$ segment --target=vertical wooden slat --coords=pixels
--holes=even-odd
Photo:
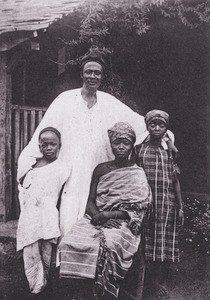
[[[7,71],[7,62],[8,58],[7,55],[7,51],[3,52],[0,52],[0,220],[7,220],[11,211],[11,150],[11,92],[11,75]]]
[[[38,125],[41,121],[42,119],[42,111],[40,111],[42,110],[38,111]]]
[[[12,91],[12,80],[11,76],[12,75],[7,72],[7,76],[6,95],[6,111],[5,122],[6,134],[5,147],[5,151],[6,173],[5,171],[6,176],[5,189],[6,190],[5,197],[5,204],[6,210],[5,221],[6,221],[12,217],[12,189],[11,158],[11,111]]]
[[[35,130],[35,110],[31,110],[31,118],[30,122],[31,120],[30,133],[30,138],[31,138]]]
[[[20,143],[20,152],[24,147],[24,125],[23,116],[23,112],[21,108],[20,107],[19,113],[20,111],[20,137],[19,135]]]
[[[18,218],[20,211],[20,209],[18,197],[18,186],[16,178],[17,178],[17,164],[19,155],[21,150],[20,146],[20,110],[18,109],[14,111],[15,115],[14,122],[14,140],[15,144],[14,151],[14,160],[13,160],[15,165],[15,169],[12,173],[14,174],[13,183],[13,190],[14,196],[13,194],[14,200],[15,217]]]
[[[26,109],[23,113],[23,117],[24,127],[23,125],[24,129],[24,142],[23,146],[25,147],[27,145],[28,141],[28,112]]]
[[[14,152],[15,151],[14,155],[15,161],[15,163],[17,163],[18,157],[20,153],[20,110],[15,110],[15,122],[14,129],[15,131],[14,136],[15,148]]]

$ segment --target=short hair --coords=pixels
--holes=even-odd
[[[56,128],[52,127],[47,127],[45,128],[40,131],[38,139],[40,140],[41,135],[45,132],[49,131],[54,132],[58,137],[60,141],[61,139],[61,134],[60,133]]]
[[[101,65],[104,72],[105,67],[104,52],[100,50],[99,49],[98,47],[94,46],[92,46],[86,54],[82,57],[80,61],[81,65],[81,70],[83,70],[85,64],[89,62],[95,62]]]

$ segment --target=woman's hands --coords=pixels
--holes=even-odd
[[[92,217],[91,223],[94,225],[100,225],[104,224],[107,220],[109,220],[111,216],[110,217],[110,212],[100,212],[96,214]]]
[[[111,212],[104,211],[106,212],[100,212],[92,217],[91,223],[96,226],[97,225],[103,225],[103,227],[108,228],[120,228],[121,226],[122,220],[118,219],[114,219],[115,215],[116,212],[110,211]]]

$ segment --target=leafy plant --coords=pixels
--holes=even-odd
[[[185,246],[190,247],[195,251],[203,253],[210,254],[210,204],[203,200],[199,200],[195,197],[186,196],[184,200],[185,222],[184,226],[180,233],[182,247],[185,249]]]
[[[86,0],[72,12],[71,16],[60,22],[61,26],[57,33],[57,38],[62,46],[66,46],[68,59],[67,65],[77,65],[81,56],[87,51],[90,46],[95,45],[101,47],[110,57],[117,51],[116,48],[120,46],[115,44],[116,36],[120,36],[124,46],[121,52],[121,56],[126,53],[127,57],[132,57],[132,45],[130,45],[130,51],[127,45],[129,36],[133,36],[136,39],[143,35],[148,33],[153,25],[156,19],[161,17],[166,18],[175,18],[180,20],[182,24],[190,28],[195,28],[204,23],[209,21],[210,17],[210,0],[119,0],[111,1],[109,0]],[[112,66],[111,59],[109,59],[108,75],[106,77],[107,82],[104,85],[104,90],[120,98],[125,93],[123,81],[119,73],[116,69],[116,62]]]
[[[91,44],[102,44],[106,45],[108,41],[107,36],[112,34],[113,27],[117,26],[129,31],[141,35],[145,33],[149,30],[154,13],[158,13],[168,18],[179,18],[183,24],[191,28],[198,26],[204,22],[208,22],[210,18],[210,4],[209,0],[205,1],[199,0],[193,0],[189,1],[185,0],[117,0],[113,1],[107,0],[87,0],[73,12],[80,17],[79,28],[76,28],[78,34],[76,38],[68,41],[69,45],[73,46],[84,43]]]

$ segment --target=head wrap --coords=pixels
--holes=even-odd
[[[169,123],[169,114],[164,111],[155,109],[156,110],[152,110],[147,113],[145,117],[145,122],[147,126],[153,121],[156,120],[160,120],[164,122],[167,127],[168,127]]]
[[[99,50],[99,48],[97,47],[91,47],[87,53],[81,58],[81,68],[83,68],[86,63],[89,62],[96,62],[101,65],[104,70],[105,68],[105,61],[103,55],[104,57],[104,52]]]
[[[112,128],[108,130],[108,135],[111,143],[115,141],[116,139],[120,138],[124,138],[128,140],[133,144],[134,144],[136,140],[136,136],[135,132],[133,128],[129,123],[125,122],[117,122]]]
[[[41,134],[48,131],[54,132],[58,137],[60,141],[61,137],[61,134],[60,133],[56,128],[52,127],[47,127],[43,129],[42,129],[39,134],[39,140],[41,135]]]

